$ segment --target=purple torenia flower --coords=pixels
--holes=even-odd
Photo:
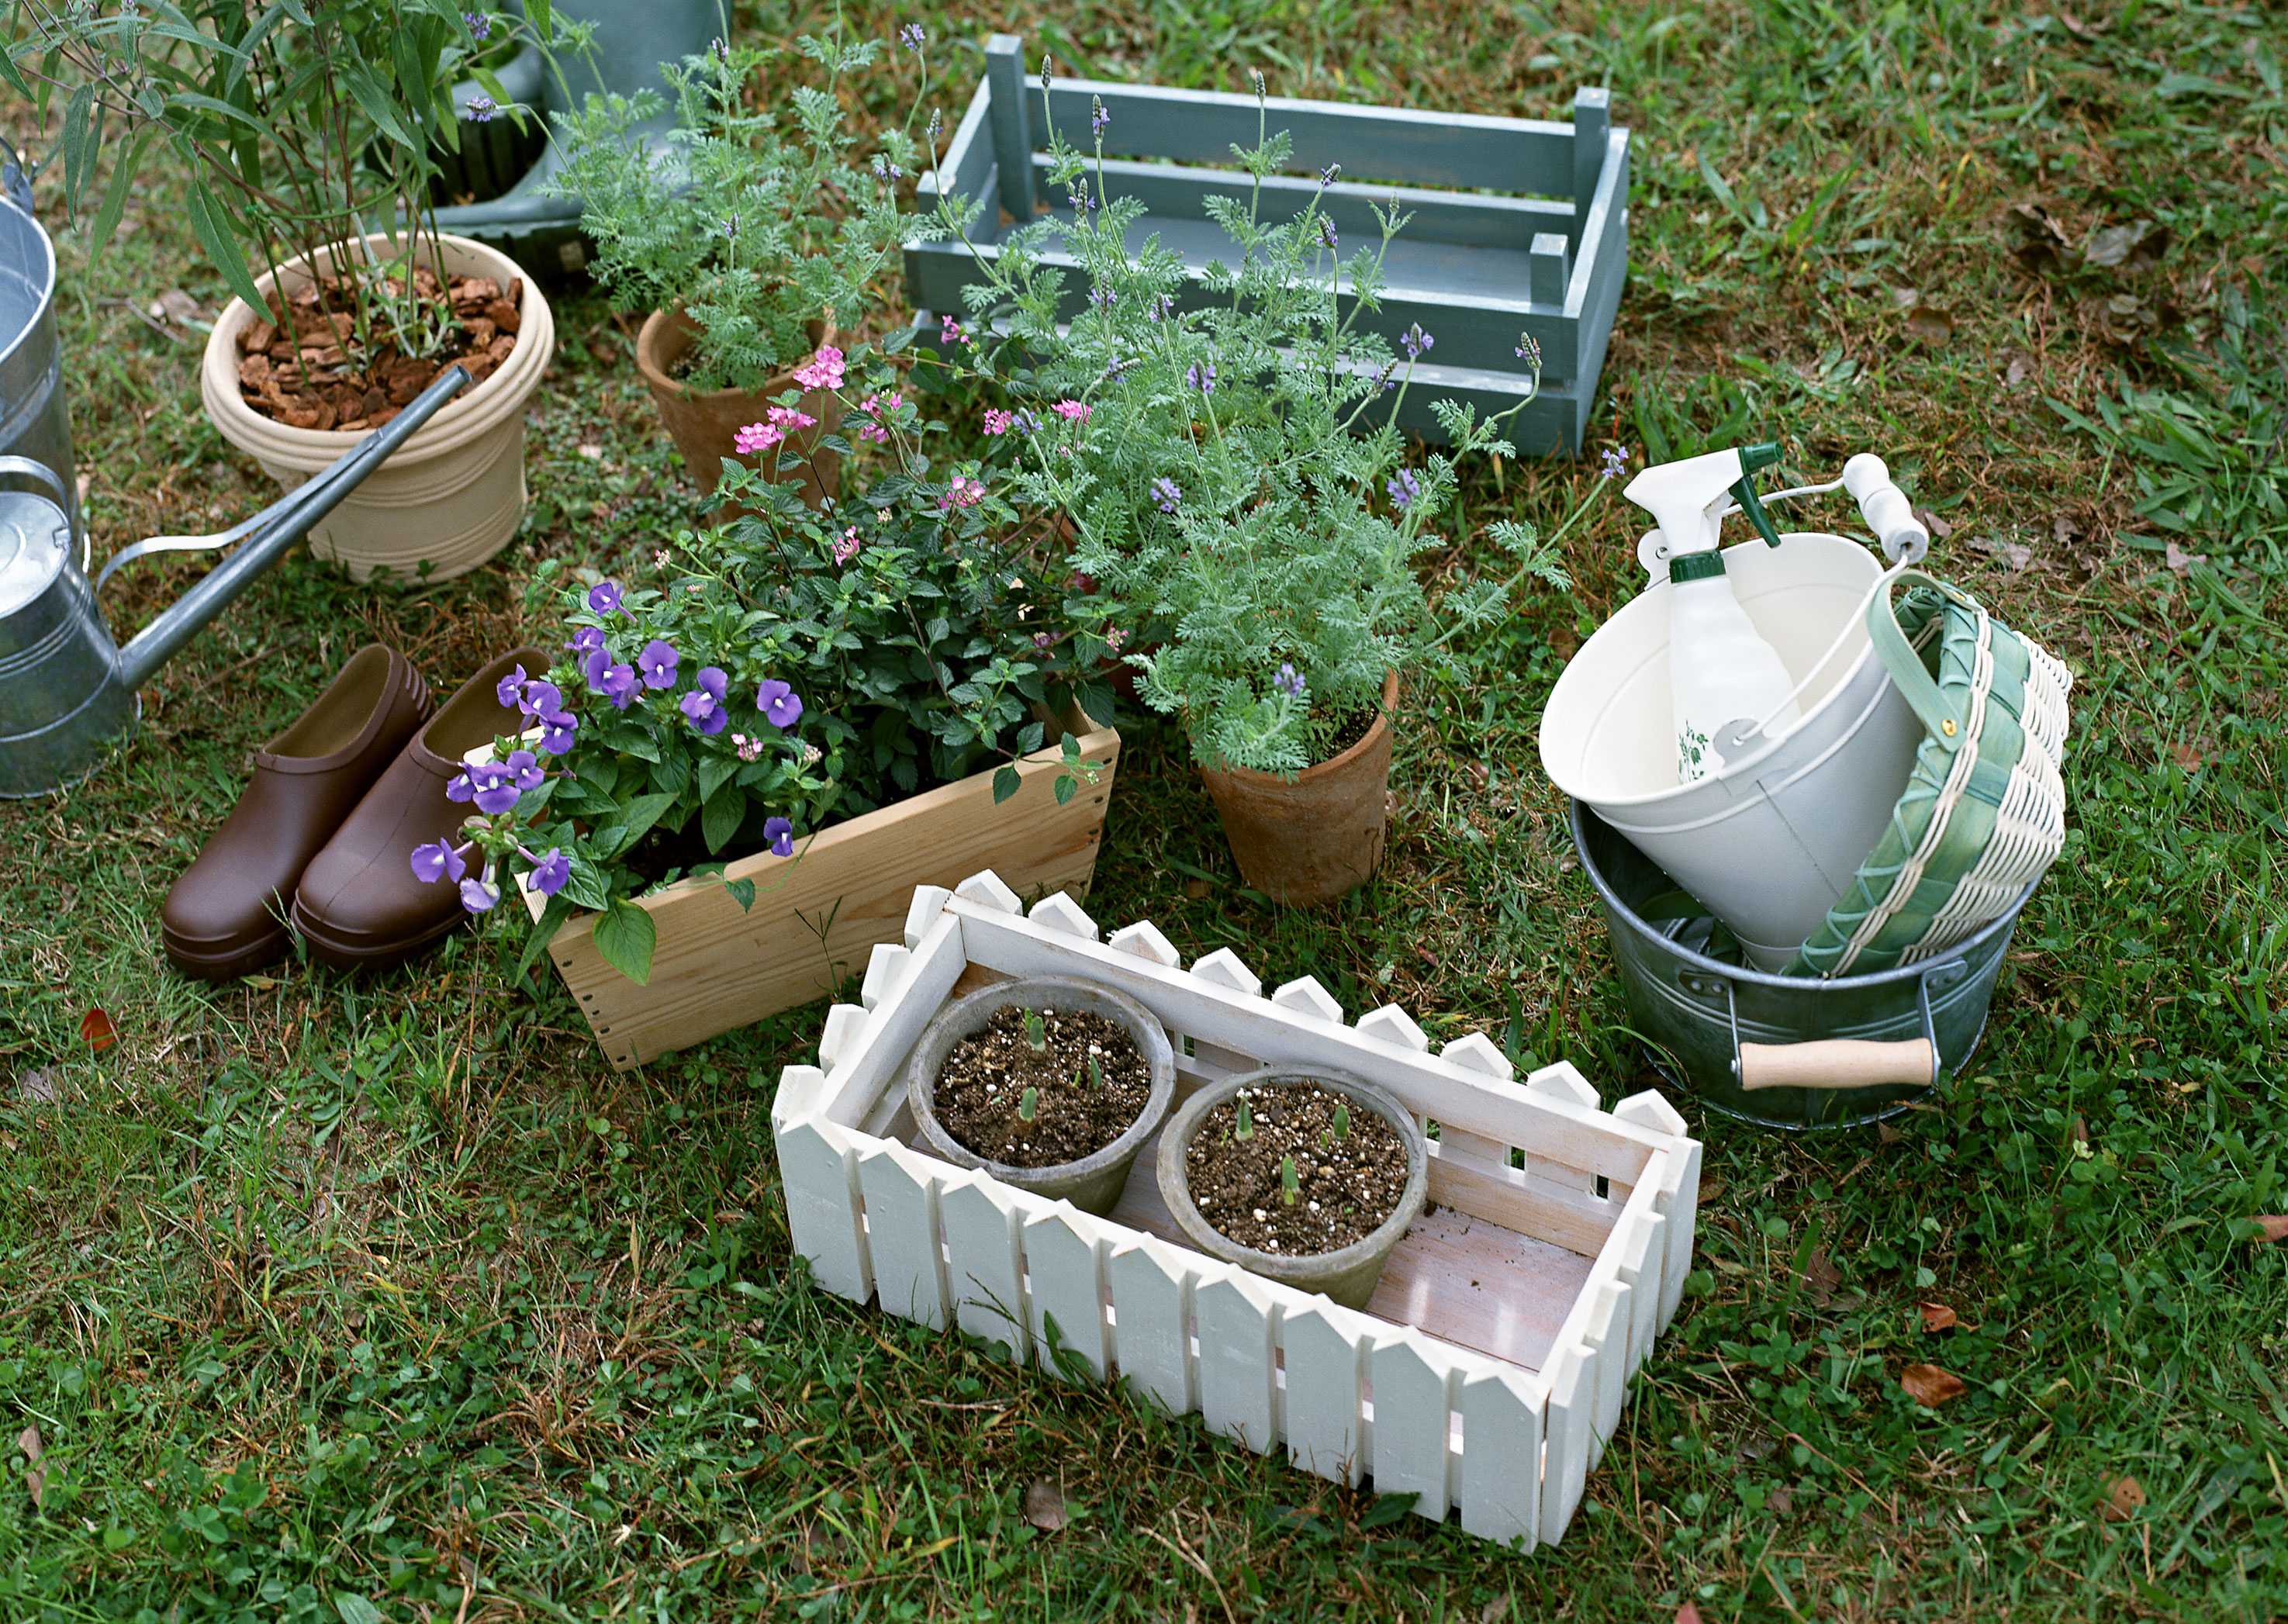
[[[635,669],[625,662],[611,665],[601,672],[597,689],[618,709],[625,711],[636,695],[640,685]]]
[[[646,686],[655,689],[671,686],[676,680],[676,668],[679,661],[679,653],[664,641],[656,638],[648,642],[639,656],[637,663]]]
[[[1304,697],[1307,685],[1303,677],[1299,673],[1291,663],[1283,662],[1272,680],[1272,685],[1299,701]]]
[[[572,639],[564,646],[570,652],[584,657],[602,650],[605,645],[605,634],[600,627],[584,627],[576,630]]]
[[[441,840],[416,847],[410,855],[410,866],[416,878],[425,883],[433,883],[446,876],[458,883],[466,870],[462,855],[466,844],[457,850]]]
[[[760,684],[758,693],[758,706],[766,720],[775,727],[783,731],[794,724],[803,713],[803,705],[788,683],[776,679],[768,679]]]
[[[606,580],[592,587],[587,596],[587,602],[592,611],[600,615],[608,615],[618,612],[622,599],[622,589],[616,582]]]
[[[536,856],[520,845],[519,851],[534,865],[530,874],[531,888],[545,896],[554,896],[569,879],[570,860],[560,848],[551,848],[544,855]]]
[[[545,781],[546,775],[531,749],[517,749],[509,755],[504,772],[520,792],[537,788]]]
[[[1180,489],[1171,478],[1160,477],[1151,483],[1149,493],[1164,513],[1172,515],[1178,512],[1181,497]]]
[[[585,653],[583,661],[584,676],[592,691],[602,692],[606,675],[613,667],[615,661],[611,651],[600,643]]]
[[[479,810],[489,816],[505,813],[515,806],[521,794],[512,771],[492,763],[473,770],[478,776],[474,802]]]
[[[727,724],[727,712],[724,705],[727,686],[727,674],[720,668],[710,666],[701,669],[696,675],[696,686],[682,697],[679,708],[698,728],[703,734],[711,736],[722,731]]]
[[[516,702],[520,711],[527,717],[543,717],[561,712],[563,707],[561,691],[554,685],[544,679],[536,679],[527,684]]]
[[[481,913],[489,910],[497,903],[500,894],[499,888],[490,878],[491,870],[489,866],[483,877],[465,878],[460,884],[461,899],[465,908],[471,913]]]
[[[473,801],[478,786],[471,767],[465,765],[447,784],[446,794],[449,801],[465,804]]]
[[[763,834],[773,854],[783,857],[792,855],[792,824],[784,817],[771,817],[765,821]]]
[[[523,667],[520,664],[508,675],[502,678],[497,688],[497,697],[501,707],[507,708],[519,705],[528,677]],[[525,714],[532,714],[528,707]]]
[[[1401,468],[1394,478],[1387,481],[1386,487],[1394,508],[1402,512],[1408,511],[1419,495],[1418,479],[1411,469]]]
[[[568,753],[575,744],[578,718],[568,712],[559,711],[555,714],[541,717],[542,736],[537,741],[537,747],[541,751],[552,757],[560,757]]]

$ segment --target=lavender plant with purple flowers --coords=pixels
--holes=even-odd
[[[1440,629],[1487,624],[1505,599],[1502,588],[1477,582],[1448,590],[1434,611],[1411,566],[1454,510],[1458,459],[1511,451],[1493,424],[1441,401],[1436,409],[1453,448],[1410,465],[1394,421],[1435,337],[1410,327],[1396,350],[1358,319],[1378,310],[1384,258],[1405,217],[1378,204],[1378,236],[1343,257],[1330,206],[1333,164],[1295,212],[1273,221],[1259,206],[1264,181],[1290,166],[1290,138],[1259,125],[1259,145],[1236,154],[1256,185],[1248,199],[1211,195],[1204,206],[1232,242],[1232,254],[1196,273],[1155,237],[1137,250],[1129,242],[1144,204],[1108,191],[1100,126],[1092,157],[1052,133],[1050,181],[1071,194],[1072,209],[1005,238],[969,294],[976,316],[993,312],[1006,345],[946,365],[1028,403],[1069,401],[1070,439],[1031,438],[1016,463],[1016,494],[1029,504],[1060,512],[1078,534],[1072,562],[1098,585],[1092,609],[1101,623],[1134,629],[1140,647],[1117,656],[1138,671],[1143,701],[1181,720],[1200,763],[1292,775],[1325,758],[1362,715],[1378,706],[1386,676],[1435,649]],[[1538,574],[1559,579],[1555,558],[1524,526],[1496,525],[1493,535]]]

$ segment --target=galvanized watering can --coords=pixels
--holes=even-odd
[[[139,716],[139,689],[157,668],[324,517],[470,380],[458,365],[449,367],[425,392],[325,471],[239,526],[211,535],[153,537],[121,551],[90,583],[72,486],[47,463],[22,456],[0,456],[0,481],[40,488],[0,490],[0,797],[19,798],[61,788],[92,770],[105,746]],[[115,646],[95,601],[102,583],[125,562],[150,552],[232,545],[234,551],[123,649]]]

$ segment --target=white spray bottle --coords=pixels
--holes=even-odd
[[[1791,695],[1794,684],[1776,651],[1757,631],[1732,592],[1720,551],[1720,518],[1735,498],[1770,546],[1781,543],[1756,497],[1750,476],[1780,461],[1780,447],[1768,444],[1733,448],[1648,468],[1633,479],[1624,495],[1653,513],[1659,524],[1657,540],[1667,558],[1671,621],[1669,654],[1680,784],[1720,773],[1724,764],[1716,743],[1731,724],[1771,718],[1767,726],[1775,733],[1793,725],[1801,716]]]

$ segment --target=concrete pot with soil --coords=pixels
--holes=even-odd
[[[1321,1293],[1345,1308],[1365,1310],[1391,1253],[1426,1203],[1428,1159],[1426,1136],[1405,1107],[1381,1089],[1331,1070],[1302,1070],[1275,1066],[1228,1076],[1192,1094],[1172,1117],[1160,1140],[1156,1172],[1162,1200],[1192,1248],[1307,1293]],[[1253,1121],[1238,1114],[1243,1091]],[[1264,1242],[1247,1245],[1227,1229]]]
[[[1394,670],[1385,680],[1378,711],[1363,735],[1332,758],[1308,768],[1291,780],[1243,768],[1200,768],[1246,884],[1279,902],[1298,903],[1329,901],[1368,880],[1378,867],[1386,837],[1393,739],[1390,720],[1399,692]]]
[[[310,533],[312,554],[341,563],[361,582],[384,567],[402,578],[450,579],[484,564],[514,536],[524,512],[525,413],[553,352],[554,329],[548,300],[512,258],[480,243],[445,234],[421,242],[420,260],[445,276],[490,277],[505,294],[515,289],[516,331],[497,356],[458,358],[486,375],[444,407]],[[240,335],[258,317],[243,301],[233,298],[216,322],[205,347],[201,373],[202,403],[220,433],[288,490],[329,467],[364,438],[367,429],[300,428],[254,409],[242,395]],[[312,281],[304,259],[288,261],[280,273],[290,294]],[[392,239],[376,234],[366,242],[377,257],[398,251]],[[274,279],[266,273],[256,284],[269,297]]]
[[[699,340],[696,326],[681,309],[653,311],[640,330],[634,353],[661,418],[703,494],[711,494],[719,483],[724,459],[736,458],[777,482],[799,482],[805,502],[814,508],[838,491],[838,454],[818,447],[822,436],[840,430],[837,395],[824,389],[804,392],[798,408],[817,421],[815,425],[790,435],[782,447],[745,457],[736,451],[738,430],[766,419],[768,407],[781,395],[798,387],[790,368],[767,379],[759,390],[697,391],[676,376]],[[812,322],[809,337],[814,349],[834,342],[837,331],[830,322]],[[799,467],[778,473],[778,459],[790,451],[805,458]]]
[[[918,1128],[931,1153],[960,1168],[982,1169],[1002,1182],[1097,1216],[1108,1215],[1120,1198],[1138,1153],[1167,1116],[1174,1084],[1173,1049],[1164,1029],[1140,1002],[1116,990],[1075,978],[1038,976],[991,985],[949,1004],[926,1026],[906,1066],[908,1097]],[[1135,1053],[1119,1055],[1114,1036],[1124,1036]],[[1053,1160],[1055,1145],[1083,1152]]]

